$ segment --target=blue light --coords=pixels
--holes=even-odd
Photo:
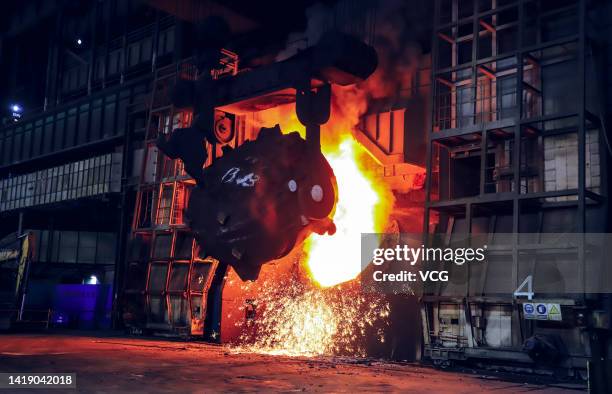
[[[12,104],[11,107],[12,112],[16,113],[20,113],[22,111],[22,107],[20,105],[16,104]]]

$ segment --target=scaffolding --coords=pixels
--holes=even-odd
[[[431,241],[435,233],[448,242],[460,235],[483,235],[490,245],[498,234],[514,234],[508,247],[491,255],[481,273],[469,271],[463,295],[450,297],[440,288],[425,290],[422,308],[426,356],[441,362],[472,357],[532,362],[521,349],[525,340],[539,330],[539,324],[522,319],[522,300],[512,295],[547,249],[539,234],[605,232],[605,218],[600,217],[606,206],[605,154],[599,116],[594,109],[592,97],[595,80],[587,70],[594,63],[588,26],[590,2],[585,0],[554,1],[538,0],[437,0],[435,6],[432,64],[432,125],[427,144],[427,175],[424,232]],[[551,330],[564,336],[571,354],[571,366],[585,369],[589,351],[580,341],[585,341],[575,324],[564,328],[553,326]],[[584,282],[584,244],[569,252],[573,257],[575,281]],[[569,310],[584,308],[586,297],[582,294],[554,300]],[[492,288],[493,279],[506,281],[507,289]]]
[[[199,259],[193,235],[185,223],[184,212],[190,193],[196,182],[188,176],[180,159],[171,159],[160,152],[156,145],[157,136],[171,133],[178,128],[190,127],[192,115],[191,109],[176,109],[171,103],[170,92],[177,78],[195,80],[197,76],[196,68],[187,62],[158,69],[155,74],[145,135],[142,171],[136,197],[136,207],[132,225],[132,235],[128,254],[125,299],[127,314],[134,313],[139,309],[144,316],[129,316],[136,324],[135,329],[168,331],[183,335],[202,335],[206,295],[216,267],[215,260]]]
[[[138,185],[128,253],[124,297],[124,321],[134,332],[151,331],[168,333],[185,336],[203,336],[208,294],[217,270],[218,262],[210,258],[201,258],[193,233],[186,223],[185,212],[190,194],[197,182],[186,173],[182,160],[170,158],[162,153],[157,146],[156,142],[160,136],[166,136],[178,129],[191,127],[193,108],[178,108],[173,105],[171,95],[177,80],[196,81],[199,77],[197,67],[188,59],[176,64],[156,69],[146,122],[141,172]],[[216,79],[237,75],[239,60],[237,54],[222,48],[219,66],[211,71],[211,78]],[[230,145],[235,146],[239,141],[235,117],[218,110],[215,115],[232,118],[225,123]],[[201,148],[207,151],[208,159],[204,166],[210,165],[214,159],[222,155],[221,145],[206,142],[203,135]]]

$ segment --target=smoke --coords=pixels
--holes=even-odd
[[[377,11],[374,39],[372,43],[377,52],[379,65],[377,69],[367,80],[360,84],[359,88],[366,91],[369,99],[380,99],[385,98],[396,99],[409,96],[414,88],[414,79],[422,57],[423,51],[418,42],[419,31],[416,26],[422,25],[423,21],[416,19],[421,12],[414,11],[421,2],[394,0],[380,2]]]
[[[278,53],[275,60],[280,61],[284,60],[296,54],[300,51],[317,43],[323,34],[333,26],[333,9],[321,3],[317,3],[306,9],[307,26],[305,30],[301,32],[296,32],[290,33],[286,41],[286,45],[285,49]]]
[[[283,60],[294,55],[300,50],[315,44],[326,31],[334,29],[357,36],[374,47],[378,55],[378,68],[368,79],[356,85],[343,88],[334,87],[334,99],[332,105],[332,117],[334,112],[345,119],[359,119],[375,101],[384,100],[391,103],[401,99],[410,97],[416,93],[418,68],[422,67],[423,54],[429,50],[431,11],[431,5],[425,1],[388,0],[382,1],[355,1],[341,0],[332,6],[317,3],[306,10],[307,26],[304,31],[291,33],[287,39],[286,48],[276,55],[276,60]]]

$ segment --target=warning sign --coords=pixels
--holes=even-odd
[[[540,320],[561,321],[562,319],[561,307],[560,304],[554,303],[523,303],[523,318],[531,320]]]
[[[548,318],[549,320],[560,321],[562,320],[561,308],[559,304],[548,304]]]

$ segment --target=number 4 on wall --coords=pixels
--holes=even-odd
[[[528,300],[532,300],[534,294],[532,286],[532,275],[528,275],[515,291],[514,293],[513,293],[516,298],[527,296]],[[524,291],[525,287],[527,287],[527,291]]]

